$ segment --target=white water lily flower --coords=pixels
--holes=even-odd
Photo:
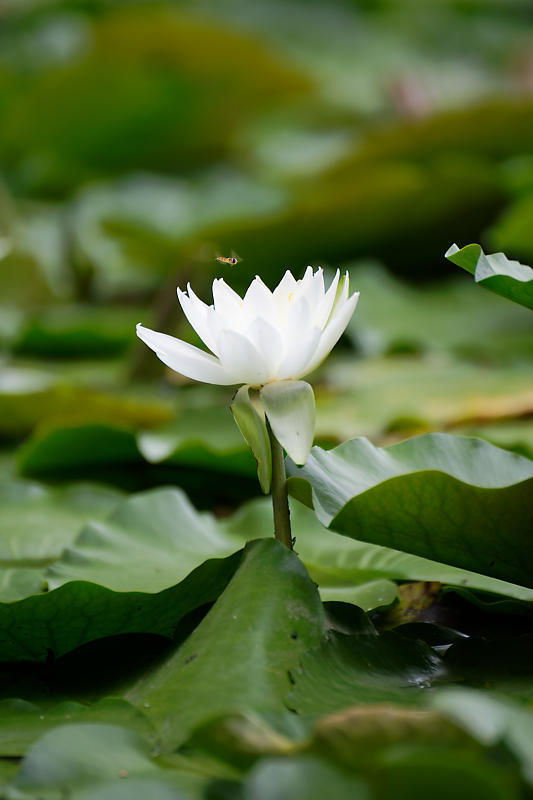
[[[348,274],[341,281],[339,270],[326,292],[321,267],[316,272],[309,266],[302,280],[296,280],[289,270],[272,293],[258,276],[252,281],[243,299],[220,278],[213,281],[213,305],[207,305],[196,296],[189,284],[186,292],[177,289],[180,304],[188,320],[211,352],[207,352],[174,337],[137,325],[137,334],[167,366],[185,376],[201,382],[223,385],[247,384],[253,388],[280,381],[297,380],[315,369],[329,353],[344,331],[356,307],[359,292],[349,295]]]
[[[207,352],[171,336],[137,325],[137,334],[157,355],[171,369],[198,381],[222,385],[245,384],[234,397],[231,409],[238,426],[257,459],[259,480],[265,493],[269,491],[272,475],[271,443],[269,429],[297,465],[305,463],[313,442],[315,414],[313,387],[299,379],[316,368],[333,348],[345,329],[356,307],[359,292],[349,295],[348,274],[342,279],[338,270],[329,288],[325,289],[322,268],[315,271],[309,266],[302,280],[296,280],[289,270],[272,293],[258,276],[252,282],[243,299],[220,278],[213,282],[213,305],[208,306],[197,297],[189,285],[186,292],[177,289],[181,306],[190,323],[211,352]]]

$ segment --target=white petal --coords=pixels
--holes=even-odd
[[[313,310],[314,314],[316,309],[318,309],[324,297],[325,292],[324,287],[323,270],[319,267],[313,275],[313,278],[308,287],[305,295]]]
[[[269,289],[257,275],[250,285],[244,297],[243,302],[245,308],[251,319],[261,315],[264,318],[273,318],[275,311],[275,306],[272,293]]]
[[[322,334],[314,356],[308,365],[306,372],[310,372],[316,368],[324,359],[332,349],[341,336],[349,322],[355,310],[359,296],[359,292],[355,292],[343,305],[336,304],[336,313],[333,313]]]
[[[232,377],[222,366],[218,359],[196,347],[174,337],[146,328],[139,323],[137,327],[137,336],[153,350],[162,362],[175,371],[187,377],[198,381],[220,385],[231,385],[235,383]]]
[[[344,304],[347,301],[349,293],[349,275],[347,271],[344,276],[340,280],[338,284],[329,318],[327,324],[332,320],[337,312]]]
[[[284,325],[281,327],[285,348],[285,352],[295,349],[312,325],[312,310],[308,301],[305,297],[301,297],[289,306]]]
[[[290,271],[286,272],[279,284],[274,290],[273,295],[273,301],[275,320],[278,325],[284,325],[291,307],[291,298],[297,286],[297,282],[294,278]]]
[[[340,272],[338,269],[329,287],[320,303],[314,319],[316,325],[323,329],[329,318],[336,298],[338,285],[340,276]]]
[[[281,300],[286,301],[295,288],[297,283],[291,272],[287,270],[279,284],[274,290],[273,296],[277,302]]]
[[[302,279],[297,281],[298,287],[299,292],[301,290],[307,291],[312,284],[314,275],[312,266],[307,266],[306,270]]]
[[[217,342],[221,362],[227,373],[232,375],[235,383],[245,383],[255,387],[260,386],[273,378],[263,355],[247,337],[233,330],[223,330],[219,335]]]
[[[291,304],[299,301],[300,299],[305,298],[308,302],[314,316],[314,310],[318,308],[321,300],[324,294],[323,287],[323,278],[321,268],[314,274],[312,267],[308,267],[302,280],[298,282],[292,295],[291,300]]]
[[[211,351],[217,356],[215,339],[211,335],[208,323],[208,319],[213,310],[199,299],[194,293],[189,284],[187,294],[178,288],[177,291],[178,298],[183,311],[189,322],[203,341]]]
[[[214,279],[212,289],[214,304],[214,308],[217,314],[221,314],[230,320],[235,313],[239,313],[243,302],[240,296],[230,287],[225,283],[223,279]]]
[[[284,348],[282,339],[278,329],[261,317],[257,317],[245,331],[245,335],[255,346],[262,356],[270,374],[274,376],[277,372],[277,368],[283,356]]]
[[[299,344],[298,348],[293,348],[289,351],[277,370],[277,376],[278,380],[296,379],[304,376],[311,371],[308,365],[313,362],[322,334],[321,328],[315,327],[306,333],[305,337]]]

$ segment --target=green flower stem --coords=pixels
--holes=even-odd
[[[272,479],[271,490],[274,520],[274,529],[275,537],[289,549],[293,550],[293,545],[290,522],[290,513],[289,509],[283,448],[277,440],[267,420],[266,423],[270,441],[272,456]]]

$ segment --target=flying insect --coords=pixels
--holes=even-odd
[[[229,265],[235,265],[241,261],[242,259],[238,257],[234,252],[230,257],[216,256],[216,260],[221,263]]]

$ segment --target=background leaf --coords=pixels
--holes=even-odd
[[[472,244],[460,249],[454,244],[446,253],[447,258],[473,274],[476,282],[493,291],[533,310],[533,269],[516,261],[508,260],[502,252],[491,255],[486,255],[478,244]]]

